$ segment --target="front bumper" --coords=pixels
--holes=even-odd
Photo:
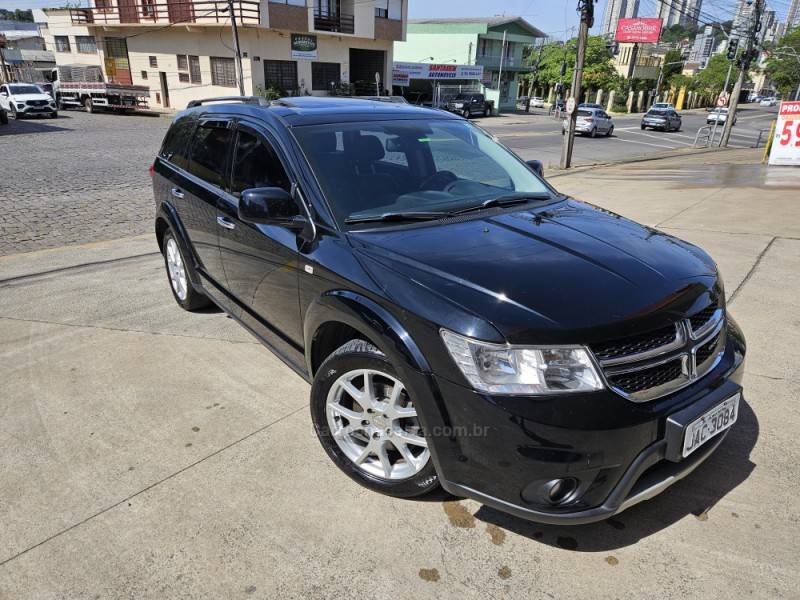
[[[38,114],[47,115],[57,112],[57,108],[48,105],[42,106],[27,106],[27,105],[23,108],[17,108],[17,113],[24,115],[34,115]]]
[[[740,330],[729,320],[728,342],[724,355],[715,369],[696,383],[668,397],[641,404],[632,403],[612,393],[585,394],[583,398],[538,399],[527,397],[489,397],[439,377],[433,377],[433,402],[441,411],[436,417],[421,414],[443,488],[454,495],[467,497],[531,521],[556,524],[582,524],[605,519],[657,494],[693,471],[718,447],[730,429],[717,435],[684,460],[680,458],[685,427],[705,412],[740,391],[745,349]],[[534,492],[547,482],[560,478],[577,480],[576,491],[561,504],[553,505]]]

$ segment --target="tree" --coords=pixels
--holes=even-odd
[[[776,44],[777,48],[789,47],[794,49],[795,55],[788,51],[770,54],[765,71],[784,98],[791,98],[800,83],[800,27],[788,33]]]
[[[730,63],[724,54],[717,54],[710,58],[705,68],[695,76],[692,87],[696,90],[711,95],[715,95],[723,90],[728,70]],[[735,70],[731,75],[732,80],[735,76]]]
[[[542,57],[536,79],[540,85],[548,86],[563,82],[566,89],[571,85],[576,57],[576,38],[565,42],[553,42],[545,45],[542,51]],[[597,36],[589,36],[587,45],[584,65],[583,84],[584,89],[607,89],[616,83],[618,76],[611,61],[611,53],[603,37]],[[538,48],[531,53],[530,62],[534,62],[538,56]],[[565,64],[565,73],[561,75],[562,64]],[[525,78],[531,78],[532,74],[526,74]]]
[[[18,9],[12,10],[0,9],[0,20],[5,20],[25,22],[33,22],[33,15],[31,10],[22,10]]]
[[[663,77],[665,81],[669,80],[673,76],[681,73],[683,68],[682,63],[682,54],[679,50],[675,49],[667,52],[664,57],[664,63]]]

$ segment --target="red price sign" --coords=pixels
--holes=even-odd
[[[800,166],[800,102],[782,102],[779,113],[771,150],[769,163],[775,165],[795,165]]]

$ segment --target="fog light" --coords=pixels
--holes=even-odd
[[[577,481],[573,478],[564,478],[562,479],[556,479],[546,483],[544,487],[546,492],[548,501],[552,504],[559,504],[568,499],[575,490],[577,486]]]

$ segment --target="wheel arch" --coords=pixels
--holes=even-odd
[[[304,320],[304,334],[308,374],[312,378],[323,361],[337,348],[353,339],[365,339],[384,352],[398,368],[408,367],[417,371],[430,372],[430,366],[416,343],[401,322],[385,308],[365,296],[349,290],[332,290],[325,293],[312,302],[308,308]]]
[[[154,229],[159,249],[163,254],[163,240],[167,230],[171,230],[180,246],[184,257],[188,257],[192,263],[193,269],[187,269],[193,286],[202,285],[202,283],[197,275],[197,270],[200,265],[186,231],[173,206],[168,203],[164,202],[160,206],[156,215]]]

